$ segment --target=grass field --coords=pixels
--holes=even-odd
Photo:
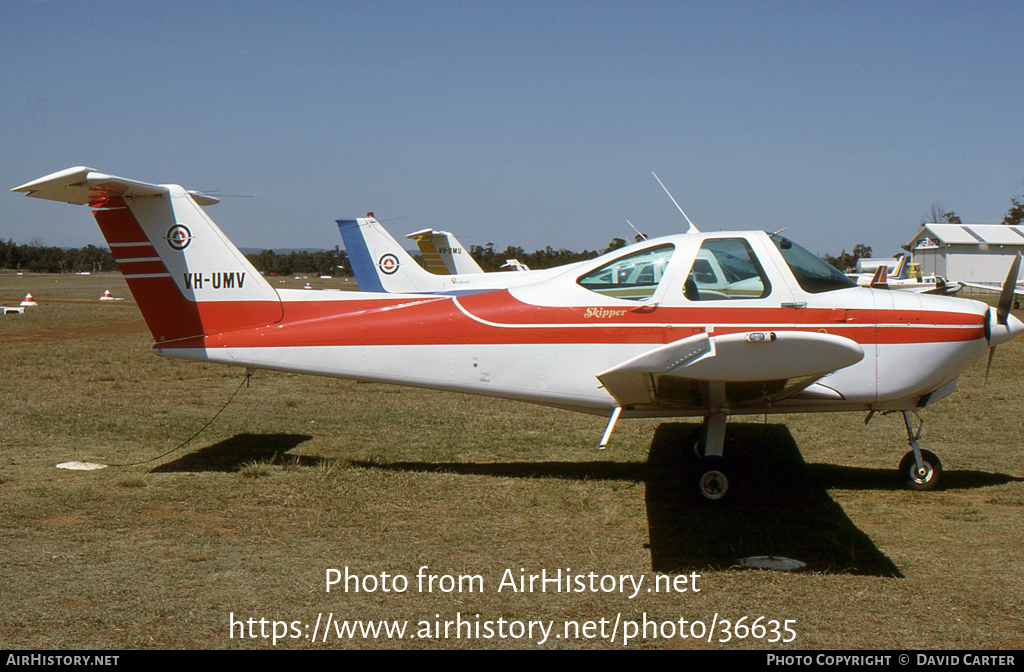
[[[1003,649],[1024,647],[1024,460],[1022,436],[1024,338],[999,348],[987,387],[983,361],[962,377],[957,393],[926,410],[922,445],[944,461],[944,488],[924,494],[896,488],[894,470],[908,446],[899,416],[877,417],[865,427],[862,414],[749,417],[729,426],[727,451],[746,457],[742,498],[729,508],[706,507],[689,498],[685,454],[675,446],[695,424],[621,421],[608,451],[596,451],[604,420],[501,400],[259,371],[204,433],[177,452],[140,464],[175,448],[207,423],[244,381],[241,369],[161,359],[150,352],[151,339],[120,276],[0,275],[0,305],[15,305],[30,291],[41,305],[0,321],[0,648],[374,648],[607,648],[624,646],[629,622],[673,623],[629,640],[629,648],[740,648]],[[641,591],[512,592],[501,578],[562,570],[643,581]],[[330,613],[331,619],[409,621],[407,638],[327,636],[308,637]],[[361,577],[402,576],[410,582],[405,592],[360,589],[324,588],[329,568]],[[776,554],[807,562],[807,570],[791,573],[741,569],[739,558]],[[505,622],[508,637],[445,637],[443,622]],[[796,641],[771,643],[772,632],[748,629],[761,616],[760,625],[788,621]],[[441,576],[479,576],[482,589],[444,592]],[[99,471],[59,471],[55,465],[74,459],[111,465]],[[554,623],[547,640],[521,633],[512,623]],[[593,629],[566,636],[565,623],[594,621]],[[432,592],[418,589],[417,572],[438,577]],[[645,591],[667,575],[680,590]],[[277,641],[250,637],[254,632],[286,629]],[[127,300],[99,303],[104,288]],[[694,621],[719,628],[699,638]],[[340,284],[312,279],[314,288]]]

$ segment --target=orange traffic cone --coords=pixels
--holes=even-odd
[[[20,304],[20,306],[37,306],[38,304],[29,292],[24,299]]]
[[[105,290],[103,294],[100,298],[100,300],[105,300],[110,301],[115,300],[110,291],[111,290]]]

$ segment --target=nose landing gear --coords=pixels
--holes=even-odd
[[[937,456],[930,451],[920,449],[918,443],[923,425],[923,420],[918,416],[919,424],[916,431],[912,430],[907,411],[901,411],[908,436],[908,442],[912,449],[901,460],[898,469],[899,478],[907,488],[919,491],[933,490],[939,482],[942,472],[941,462]]]
[[[694,447],[699,459],[697,490],[703,501],[723,503],[735,498],[735,471],[723,456],[724,440],[727,418],[725,413],[716,413],[707,417],[703,431],[703,439]]]

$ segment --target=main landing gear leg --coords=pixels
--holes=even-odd
[[[941,463],[936,455],[929,451],[920,449],[918,443],[923,425],[923,421],[918,417],[920,423],[916,431],[912,430],[907,411],[901,411],[908,436],[908,442],[912,449],[902,459],[898,468],[899,477],[907,487],[913,490],[924,491],[935,489],[940,479],[942,471]]]
[[[700,457],[699,468],[698,491],[704,500],[716,502],[731,499],[730,493],[735,487],[735,476],[723,456],[725,431],[728,417],[723,413],[715,413],[705,418],[704,428],[703,451],[697,450]]]

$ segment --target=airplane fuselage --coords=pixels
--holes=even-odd
[[[748,397],[714,402],[699,393],[666,396],[664,403],[623,408],[625,415],[691,416],[708,414],[710,405],[730,414],[914,408],[952,390],[944,388],[990,347],[984,332],[987,305],[974,301],[850,287],[815,293],[803,292],[765,233],[739,234],[716,234],[718,239],[743,239],[758,256],[767,289],[761,296],[724,297],[711,290],[709,299],[697,302],[684,296],[684,280],[708,234],[675,236],[647,243],[672,246],[656,289],[643,300],[598,293],[583,287],[577,280],[607,260],[593,260],[536,285],[458,295],[409,295],[279,290],[281,318],[274,323],[154,346],[161,355],[246,366],[424,387],[501,397],[606,415],[618,404],[595,375],[654,348],[698,334],[792,331],[834,334],[859,344],[865,353],[860,361],[822,377],[816,390],[766,402]],[[201,311],[223,311],[219,302],[197,304]]]

